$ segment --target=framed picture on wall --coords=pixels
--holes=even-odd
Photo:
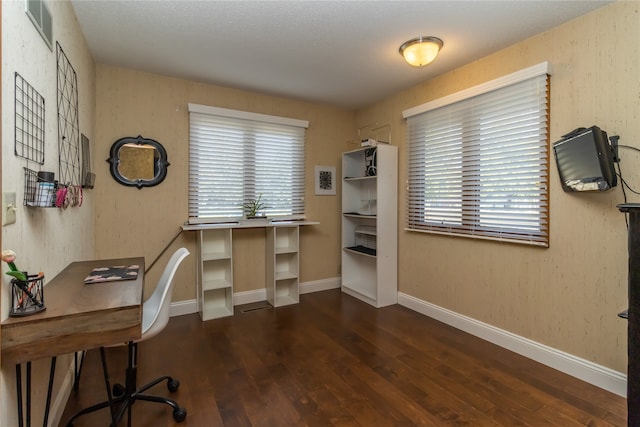
[[[336,184],[335,180],[336,168],[331,166],[315,166],[315,195],[336,195]]]

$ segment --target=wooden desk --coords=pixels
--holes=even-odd
[[[141,338],[142,320],[142,297],[144,281],[144,257],[85,261],[71,263],[44,287],[44,303],[47,310],[30,316],[9,318],[0,324],[2,339],[1,343],[2,363],[16,363],[20,419],[21,415],[22,397],[19,365],[27,361],[27,381],[29,381],[30,361],[52,356],[52,364],[49,387],[51,389],[56,356],[94,348],[133,341]],[[84,278],[95,268],[135,264],[141,266],[136,280],[116,281],[87,285],[83,284]],[[45,413],[48,414],[49,397]]]
[[[12,317],[2,322],[2,340],[1,345],[2,361],[15,364],[102,346],[117,344],[139,339],[141,335],[142,303],[142,295],[144,280],[144,258],[129,258],[125,259],[97,260],[71,263],[44,287],[44,299],[46,310],[34,315],[22,317]],[[138,264],[140,268],[137,280],[118,281],[87,285],[82,282],[94,267]]]

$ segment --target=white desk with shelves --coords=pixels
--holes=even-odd
[[[299,226],[316,225],[320,222],[308,221],[272,221],[260,219],[252,219],[236,222],[201,224],[191,224],[182,226],[183,231],[197,231],[197,288],[198,308],[203,321],[233,315],[233,230],[247,228],[265,228],[266,236],[266,288],[267,300],[273,307],[299,303]]]

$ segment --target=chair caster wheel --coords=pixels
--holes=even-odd
[[[180,408],[173,411],[173,417],[176,422],[179,423],[184,421],[187,415],[187,413],[186,409]]]
[[[170,393],[171,392],[172,393],[178,390],[180,383],[179,381],[174,379],[170,379],[167,383],[167,387]]]
[[[123,385],[117,383],[115,384],[114,384],[112,389],[112,393],[114,397],[119,397],[124,395],[126,391],[126,390]]]

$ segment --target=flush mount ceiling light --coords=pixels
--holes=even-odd
[[[410,40],[402,44],[399,49],[399,53],[403,56],[406,62],[410,65],[416,67],[422,67],[429,64],[435,59],[443,45],[443,41],[437,37],[427,36],[429,37],[422,36]]]

